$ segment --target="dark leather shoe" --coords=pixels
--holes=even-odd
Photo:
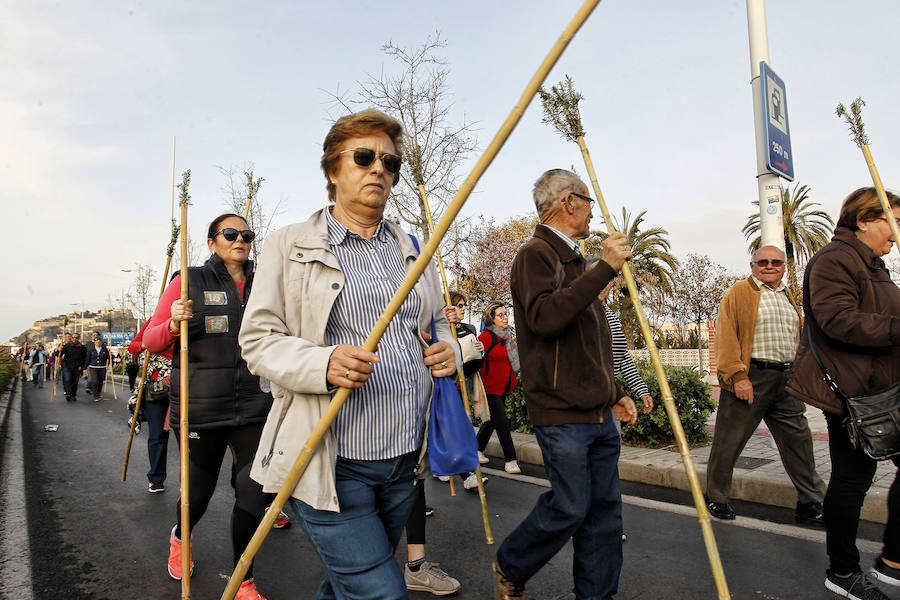
[[[496,581],[495,596],[496,600],[527,600],[524,593],[524,586],[520,586],[507,578],[503,573],[499,566],[498,562],[495,560],[493,564],[493,569],[496,576]]]
[[[817,502],[803,503],[798,502],[795,515],[795,521],[800,524],[825,526],[825,523],[822,511],[822,504]]]
[[[711,501],[706,497],[707,508],[710,514],[718,519],[727,520],[733,520],[736,518],[736,514],[732,507],[727,503],[719,503]]]

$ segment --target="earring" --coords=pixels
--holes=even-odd
[[[864,228],[860,228],[861,233],[862,232],[866,232],[868,230]]]

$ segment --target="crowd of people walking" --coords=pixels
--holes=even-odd
[[[429,264],[386,328],[375,352],[365,342],[419,255],[419,242],[384,215],[388,200],[400,174],[404,132],[396,120],[374,109],[338,118],[325,137],[321,162],[327,199],[308,219],[269,234],[257,266],[248,258],[256,234],[241,215],[222,213],[208,224],[209,260],[189,269],[187,301],[181,301],[181,275],[173,277],[151,317],[128,347],[131,354],[149,353],[142,402],[148,424],[148,492],[165,492],[168,436],[180,430],[180,333],[185,322],[189,338],[189,530],[202,523],[228,449],[234,500],[231,518],[232,559],[236,565],[276,492],[284,486],[293,463],[341,387],[351,391],[290,495],[289,507],[326,570],[315,598],[406,598],[408,589],[450,595],[466,584],[426,559],[426,497],[428,427],[434,380],[460,373],[470,398],[483,389],[486,407],[476,438],[478,462],[486,463],[489,438],[496,432],[506,473],[521,473],[507,412],[510,397],[520,384],[550,487],[496,550],[494,597],[501,600],[524,598],[526,583],[570,541],[573,545],[572,588],[577,599],[613,598],[617,594],[623,553],[622,498],[617,466],[621,444],[619,422],[635,424],[639,407],[615,379],[621,374],[645,414],[654,410],[654,400],[631,360],[618,318],[604,300],[633,249],[619,232],[605,238],[599,257],[585,257],[578,242],[589,236],[593,202],[586,184],[570,170],[551,169],[538,176],[532,193],[539,224],[515,257],[510,280],[511,304],[492,300],[484,310],[480,330],[463,321],[469,301],[454,290],[447,305],[436,268]],[[750,257],[750,276],[732,285],[720,303],[715,346],[721,392],[706,477],[706,509],[714,518],[730,520],[738,516],[731,504],[734,465],[761,421],[769,427],[797,496],[795,521],[827,531],[825,588],[841,596],[859,600],[887,599],[873,580],[900,587],[900,486],[895,479],[889,494],[883,551],[870,572],[863,572],[856,543],[860,510],[877,465],[847,438],[844,398],[824,381],[827,374],[847,397],[863,396],[900,383],[900,292],[881,260],[895,244],[874,188],[861,188],[845,198],[833,239],[808,262],[800,301],[783,282],[786,254],[774,245],[761,247]],[[94,402],[100,400],[111,353],[96,331],[87,347],[72,333],[51,353],[39,343],[27,353],[31,382],[39,389],[58,362],[66,400],[74,403],[80,376],[89,372]],[[817,471],[805,405],[825,411],[832,471],[827,484]],[[179,497],[173,520],[156,534],[169,536],[168,574],[181,580],[184,531]],[[250,564],[236,598],[263,600]],[[399,565],[393,555],[406,529],[407,564]],[[135,357],[126,368],[134,395],[139,362]],[[475,472],[460,473],[467,491],[479,487]],[[900,223],[900,197],[889,193],[894,218]]]

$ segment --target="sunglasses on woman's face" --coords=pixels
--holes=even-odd
[[[342,151],[340,155],[349,152],[353,152],[353,158],[355,163],[362,167],[367,167],[371,165],[377,156],[381,158],[385,170],[391,174],[395,174],[399,173],[402,161],[401,157],[388,153],[377,153],[373,150],[366,148],[356,148]]]
[[[252,242],[255,238],[255,233],[251,230],[244,230],[240,231],[234,228],[225,228],[215,233],[213,238],[222,233],[223,238],[230,242],[234,242],[240,234],[243,242],[248,243]]]

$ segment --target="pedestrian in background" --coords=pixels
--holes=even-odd
[[[87,358],[87,351],[83,344],[80,343],[80,335],[76,333],[74,334],[66,334],[65,338],[65,342],[60,352],[60,364],[66,401],[73,402],[77,400],[77,388],[79,379],[84,368],[84,364]]]
[[[875,189],[868,187],[856,190],[845,199],[832,240],[815,254],[806,267],[803,286],[804,328],[788,390],[803,401],[824,411],[828,429],[832,470],[824,501],[824,517],[827,535],[826,546],[830,564],[826,574],[825,587],[840,596],[870,600],[885,600],[889,597],[877,589],[862,570],[856,540],[861,508],[876,471],[877,462],[851,446],[842,422],[847,415],[843,401],[823,382],[823,372],[811,350],[813,345],[828,373],[847,397],[870,395],[900,382],[900,290],[892,280],[881,257],[887,255],[895,242]],[[888,516],[883,539],[884,545],[872,571],[874,578],[893,586],[900,586],[900,483],[896,472],[887,499]],[[900,225],[900,196],[888,192],[893,217]],[[893,457],[894,466],[900,466],[900,458]]]
[[[43,388],[45,373],[45,366],[48,359],[48,355],[42,342],[38,342],[30,355],[30,361],[33,387]]]
[[[106,345],[102,340],[100,332],[95,331],[91,333],[92,342],[87,349],[84,367],[90,375],[91,381],[91,389],[93,396],[93,402],[100,402],[101,396],[106,376],[106,370],[110,360],[110,354]]]
[[[493,303],[485,310],[482,323],[483,329],[478,339],[485,349],[483,362],[480,373],[487,397],[490,420],[483,422],[477,434],[479,462],[486,464],[488,460],[484,452],[492,434],[496,431],[504,456],[504,469],[507,473],[516,474],[520,473],[515,446],[512,439],[509,423],[506,413],[506,401],[517,385],[516,373],[520,367],[516,342],[508,323],[509,317],[506,306],[500,303]]]
[[[790,395],[785,388],[792,367],[800,332],[800,312],[797,302],[784,282],[785,254],[776,246],[764,246],[751,255],[751,276],[734,284],[723,297],[718,312],[715,344],[720,388],[714,435],[707,470],[707,508],[714,517],[727,520],[735,519],[735,512],[729,503],[734,466],[743,449],[763,419],[776,444],[785,469],[797,492],[795,520],[801,524],[823,525],[822,506],[826,485],[816,471],[812,438],[803,402]]]
[[[143,398],[141,404],[148,423],[148,435],[147,444],[149,467],[147,474],[148,484],[148,493],[160,493],[165,491],[165,481],[167,477],[167,451],[170,429],[167,425],[166,419],[169,407],[169,391],[172,363],[171,364],[172,348],[170,347],[160,354],[148,353],[148,366],[143,383]],[[144,333],[150,321],[148,320],[127,347],[131,356],[126,366],[134,366],[135,378],[129,372],[130,384],[134,394],[134,384],[137,371],[137,357],[142,355],[142,351],[146,349],[143,344]]]

